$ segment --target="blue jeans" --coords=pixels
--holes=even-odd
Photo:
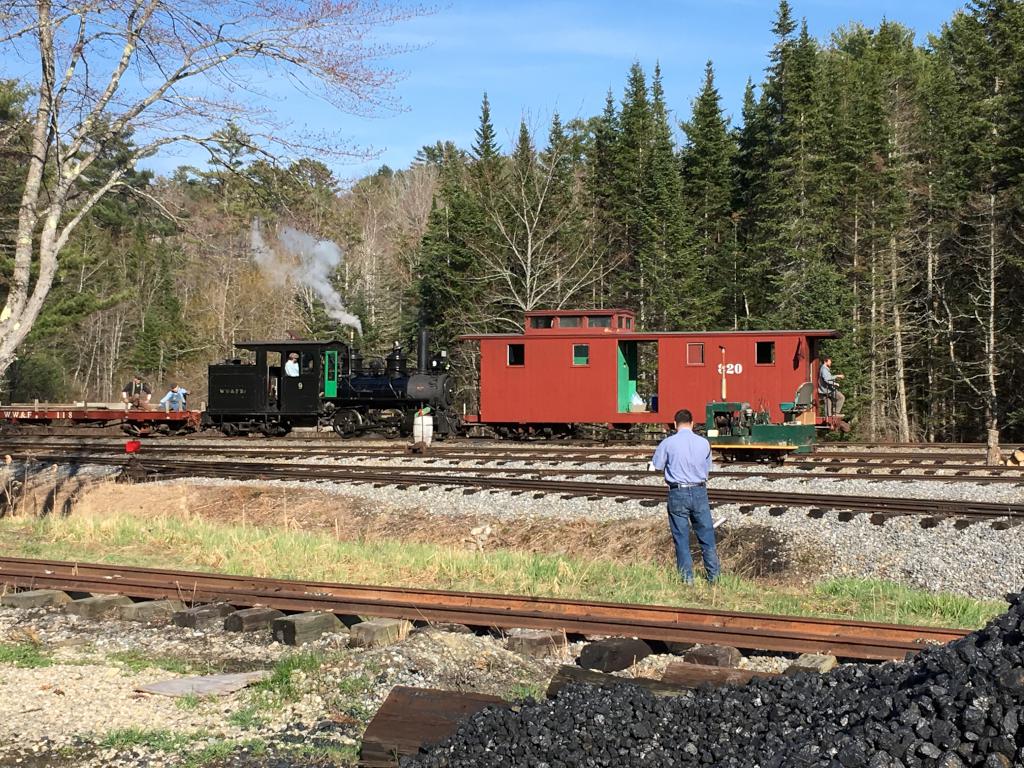
[[[691,523],[701,549],[707,580],[714,581],[720,573],[720,562],[717,554],[713,524],[706,486],[697,486],[688,488],[669,489],[668,504],[669,524],[674,541],[677,566],[682,579],[687,582],[693,582],[693,565],[690,552],[689,535]]]

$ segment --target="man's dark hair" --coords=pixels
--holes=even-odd
[[[822,357],[822,363],[827,364],[831,362],[832,360],[832,356],[830,355],[826,355]]]
[[[693,422],[693,417],[691,412],[687,409],[681,409],[676,412],[674,419],[676,424],[685,424]]]

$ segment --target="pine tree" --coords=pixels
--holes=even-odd
[[[765,188],[771,148],[767,111],[763,102],[756,99],[753,84],[749,79],[745,88],[742,113],[742,127],[736,132],[735,193],[733,204],[736,217],[736,245],[738,256],[737,281],[742,292],[736,301],[739,327],[746,328],[758,325],[758,318],[770,305],[768,279],[771,272],[771,253],[756,246],[761,214],[760,206],[765,196]]]
[[[736,194],[733,168],[737,151],[735,138],[728,129],[728,121],[722,112],[719,93],[714,83],[713,65],[710,59],[706,64],[704,85],[694,102],[691,120],[680,125],[688,138],[681,154],[684,210],[693,228],[700,256],[700,266],[708,289],[722,298],[723,312],[710,320],[713,325],[737,328],[742,308],[742,289],[736,245],[736,227],[732,217],[733,204]]]
[[[482,101],[479,125],[475,133],[476,138],[471,151],[472,157],[479,163],[484,163],[496,160],[500,155],[500,149],[497,142],[496,133],[491,118],[489,98],[485,91]]]
[[[647,183],[643,191],[641,212],[642,216],[638,257],[641,267],[651,278],[648,291],[650,311],[647,321],[651,328],[704,328],[711,324],[717,297],[709,292],[704,268],[699,259],[698,247],[682,207],[682,185],[663,90],[660,67],[656,65],[651,85],[650,114],[650,133],[644,175]]]
[[[645,75],[639,63],[635,62],[630,69],[626,88],[618,118],[618,129],[615,141],[612,174],[614,189],[610,202],[610,211],[618,229],[621,266],[613,275],[611,288],[615,303],[638,310],[641,325],[647,323],[650,309],[647,305],[654,277],[648,271],[651,265],[639,259],[643,233],[644,204],[648,196],[651,132],[652,117]]]
[[[601,266],[601,275],[613,276],[621,266],[624,254],[624,240],[621,222],[616,218],[616,199],[617,193],[616,174],[617,144],[619,136],[619,121],[612,92],[608,90],[602,114],[593,120],[593,135],[592,150],[587,158],[586,169],[585,193],[593,213],[593,232],[596,256]],[[602,279],[595,285],[593,305],[599,307],[624,302],[615,289],[619,281]]]

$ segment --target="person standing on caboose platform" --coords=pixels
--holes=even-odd
[[[819,371],[819,395],[823,396],[825,409],[824,415],[828,417],[842,415],[846,396],[839,390],[838,380],[843,379],[844,374],[833,374],[832,369],[832,357],[827,355],[822,361]]]
[[[694,433],[692,413],[683,408],[675,414],[676,433],[661,441],[651,462],[654,468],[664,472],[664,478],[669,487],[668,506],[669,523],[674,542],[677,567],[681,578],[687,584],[693,584],[693,566],[690,550],[689,534],[691,525],[700,545],[706,577],[710,583],[715,583],[720,573],[720,563],[717,552],[714,529],[706,485],[712,465],[711,446],[707,439]]]

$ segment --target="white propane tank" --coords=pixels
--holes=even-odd
[[[414,418],[413,433],[413,437],[414,443],[421,443],[428,446],[432,443],[433,423],[433,418],[431,414],[427,413],[418,412]]]

